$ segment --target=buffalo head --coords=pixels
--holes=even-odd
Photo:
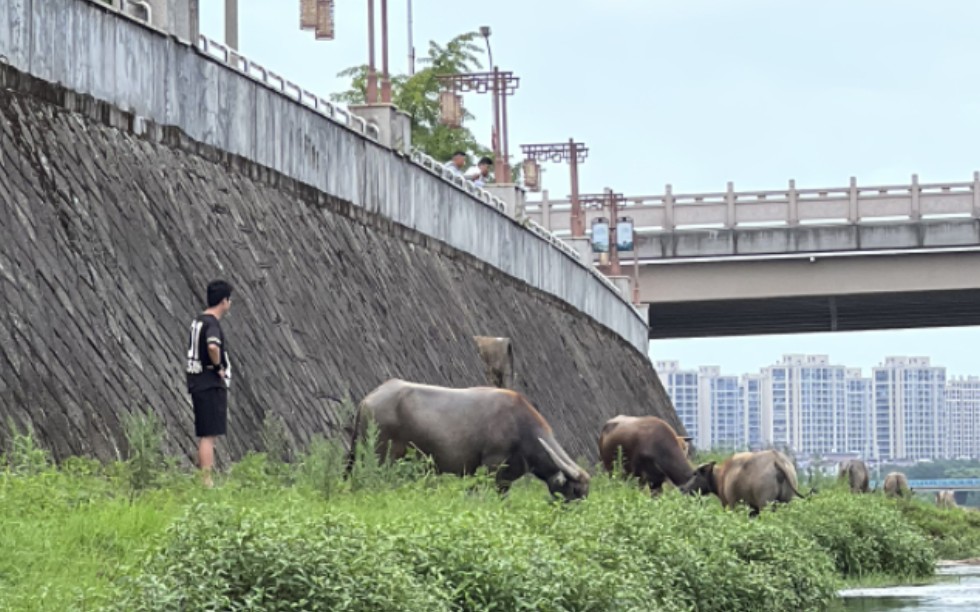
[[[564,452],[554,448],[543,438],[538,437],[539,441],[557,468],[551,475],[545,478],[549,491],[553,495],[560,495],[567,501],[582,499],[588,496],[590,476],[567,457]]]
[[[695,471],[691,479],[679,488],[683,494],[691,494],[698,493],[703,495],[712,494],[717,494],[718,490],[717,485],[717,480],[714,471],[715,463],[714,461],[700,465]]]

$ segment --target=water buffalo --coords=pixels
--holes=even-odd
[[[886,475],[883,486],[884,491],[886,496],[893,497],[911,497],[911,490],[906,475],[900,472],[892,472]]]
[[[793,465],[785,455],[775,450],[737,453],[719,465],[714,462],[703,464],[695,470],[693,478],[680,489],[686,493],[712,493],[718,496],[725,507],[732,508],[739,502],[744,502],[752,508],[750,515],[755,516],[768,504],[774,502],[788,503],[795,497],[803,497],[797,489],[796,471]]]
[[[839,472],[839,479],[846,479],[852,493],[867,493],[869,490],[869,472],[865,463],[860,460],[854,459],[848,461],[841,465]]]
[[[936,491],[935,498],[937,507],[944,509],[948,509],[957,508],[954,492],[951,490]]]
[[[637,478],[641,484],[649,487],[653,495],[660,493],[664,480],[670,480],[677,488],[689,481],[693,475],[693,469],[687,461],[688,441],[692,438],[678,436],[671,426],[661,419],[653,416],[637,417],[619,415],[607,421],[600,434],[598,442],[600,458],[606,471],[612,472],[621,448],[624,472]]]
[[[513,366],[513,350],[510,338],[474,336],[480,356],[484,363],[487,381],[490,385],[501,388],[512,388],[514,375]]]
[[[588,495],[590,476],[571,459],[555,439],[551,427],[525,397],[515,391],[486,387],[456,389],[425,385],[392,379],[372,391],[360,404],[355,421],[351,457],[357,442],[364,434],[366,419],[372,418],[378,427],[378,455],[396,459],[403,457],[410,446],[430,457],[438,471],[460,475],[473,474],[481,465],[496,473],[497,485],[501,492],[506,492],[514,481],[529,472],[546,482],[551,493],[561,495],[567,500],[584,498]]]

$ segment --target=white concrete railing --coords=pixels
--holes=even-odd
[[[731,182],[725,192],[682,194],[674,194],[669,184],[661,195],[629,197],[626,203],[620,205],[620,214],[631,216],[638,231],[659,229],[665,231],[688,228],[787,227],[810,224],[851,224],[876,221],[916,220],[934,218],[980,218],[980,172],[974,172],[973,182],[941,183],[929,184],[919,183],[917,175],[913,175],[911,183],[906,185],[858,186],[853,177],[847,187],[797,189],[793,180],[785,190],[735,192]],[[552,231],[567,231],[570,226],[570,199],[550,200],[545,192],[541,201],[527,203],[528,213]],[[600,209],[586,207],[586,221],[608,214]]]
[[[343,107],[320,97],[222,44],[200,34],[195,46],[208,58],[220,63],[255,82],[293,100],[338,124],[377,142],[380,135],[377,127]],[[448,170],[444,165],[425,153],[415,150],[410,154],[410,160],[416,165],[454,185],[487,206],[504,214],[506,206],[502,200],[463,177]],[[616,294],[622,293],[614,283],[588,262],[584,262],[577,250],[532,218],[526,215],[515,220],[522,226],[557,250],[583,265],[591,275]],[[143,26],[168,34],[155,25],[126,10],[127,3],[144,7],[146,3],[127,0],[86,0],[92,3],[114,12],[125,18],[138,22]],[[629,304],[629,296],[621,296],[625,302]]]
[[[198,48],[210,58],[216,60],[238,72],[298,102],[302,105],[375,141],[379,140],[379,129],[342,106],[333,103],[305,89],[222,44],[200,35],[198,41]]]

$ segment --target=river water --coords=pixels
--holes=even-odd
[[[941,577],[936,583],[920,586],[905,586],[874,588],[852,589],[841,591],[842,602],[834,609],[840,612],[873,612],[898,610],[912,612],[980,611],[980,566],[950,566],[937,568],[937,575]]]

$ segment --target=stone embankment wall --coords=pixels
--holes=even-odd
[[[334,435],[346,428],[331,397],[349,391],[355,400],[391,376],[453,387],[484,384],[483,368],[472,335],[508,336],[514,339],[516,385],[547,417],[570,453],[594,458],[597,433],[605,419],[619,413],[658,414],[676,425],[676,417],[647,357],[620,335],[554,297],[440,241],[251,162],[194,141],[178,129],[143,125],[129,113],[0,65],[0,427],[32,425],[40,442],[61,458],[77,453],[112,459],[124,452],[123,420],[127,414],[145,410],[157,414],[166,426],[168,452],[189,457],[194,447],[192,417],[181,371],[188,324],[203,305],[205,283],[220,276],[236,285],[232,313],[224,323],[235,365],[228,440],[221,447],[225,459],[260,447],[258,432],[269,414],[282,417],[292,441],[300,446],[315,434]]]

